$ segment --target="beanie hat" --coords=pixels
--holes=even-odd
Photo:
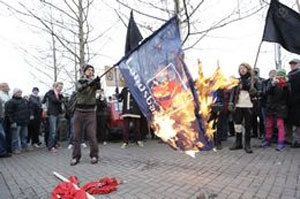
[[[83,73],[85,73],[88,68],[92,68],[94,71],[94,67],[92,65],[86,64],[85,64],[83,68]]]
[[[286,70],[284,69],[278,69],[276,72],[276,73],[278,76],[282,76],[286,77]]]
[[[21,92],[22,92],[22,90],[18,88],[14,88],[13,91],[13,97],[16,93]]]
[[[40,92],[39,91],[38,87],[33,87],[32,92],[36,91]]]

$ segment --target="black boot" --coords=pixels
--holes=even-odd
[[[244,148],[246,153],[253,153],[252,149],[251,148],[250,142],[251,138],[250,136],[245,136],[245,148]]]
[[[242,143],[242,133],[236,133],[236,139],[232,147],[228,148],[231,150],[238,150],[243,148]]]

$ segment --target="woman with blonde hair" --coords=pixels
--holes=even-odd
[[[245,134],[244,135],[245,140],[245,144],[244,148],[247,153],[253,153],[250,145],[251,135],[251,129],[250,125],[251,125],[252,112],[254,100],[256,100],[257,90],[254,79],[254,74],[253,70],[250,65],[246,63],[243,63],[239,65],[240,83],[232,89],[230,96],[230,100],[228,108],[233,114],[234,126],[236,134],[236,139],[233,145],[229,150],[237,150],[243,148],[242,141],[242,132],[243,128],[242,124],[244,119]]]

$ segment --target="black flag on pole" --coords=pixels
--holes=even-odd
[[[129,22],[127,29],[126,43],[125,48],[125,55],[130,51],[137,47],[139,43],[143,38],[134,20],[133,16],[133,12],[131,10]]]
[[[296,12],[290,8],[282,4],[277,0],[271,0],[270,6],[267,14],[263,37],[263,41],[275,42],[280,44],[287,50],[293,53],[300,54],[300,15]]]

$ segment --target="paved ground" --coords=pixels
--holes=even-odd
[[[89,149],[83,149],[83,157],[80,164],[74,167],[69,166],[71,151],[64,146],[57,154],[50,154],[45,148],[13,156],[12,158],[0,159],[0,198],[7,199],[35,199],[39,198],[48,199],[52,190],[60,182],[52,175],[52,171],[56,171],[67,177],[74,174],[80,179],[81,184],[107,176],[113,176],[125,180],[125,184],[120,185],[116,192],[106,195],[97,195],[96,198],[128,199],[169,198],[175,199],[192,198],[198,199],[215,198],[226,199],[249,198],[273,199],[277,198],[288,199],[300,199],[300,149],[292,149],[288,147],[282,152],[276,152],[273,147],[266,149],[253,146],[254,154],[247,154],[242,150],[233,152],[228,150],[228,146],[232,144],[232,138],[224,144],[224,149],[218,152],[209,151],[200,153],[194,159],[182,153],[173,150],[165,144],[159,144],[155,141],[147,141],[144,148],[139,148],[135,144],[124,150],[120,149],[120,143],[114,143],[104,146],[100,144],[100,163],[96,165],[91,165],[88,155]],[[258,145],[257,141],[252,145]]]

